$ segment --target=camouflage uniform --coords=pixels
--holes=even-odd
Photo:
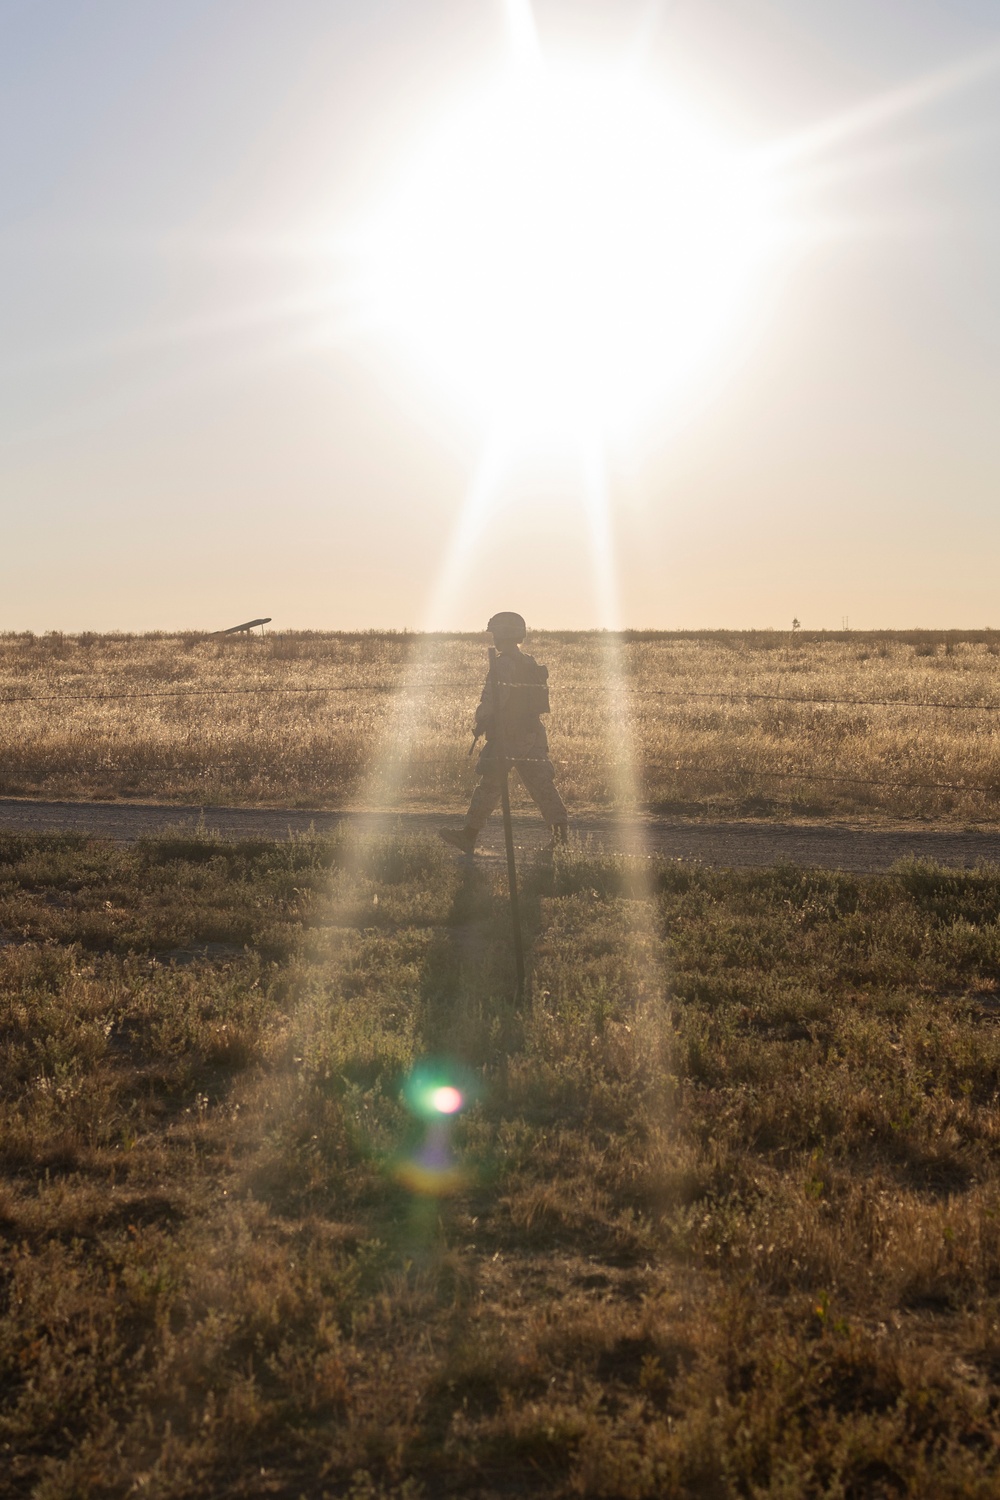
[[[548,756],[547,736],[540,715],[548,710],[547,668],[514,647],[508,646],[498,652],[496,664],[500,710],[502,714],[506,754],[549,827],[565,826],[569,815],[554,783],[554,768]],[[486,745],[479,757],[476,768],[481,779],[472,796],[465,827],[478,833],[501,801],[503,767],[497,755],[492,681],[488,676],[475,716],[474,733],[486,737]]]

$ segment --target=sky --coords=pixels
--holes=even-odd
[[[276,629],[480,629],[494,610],[517,609],[534,628],[815,628],[1000,627],[1000,12],[976,0],[535,0],[27,0],[0,1],[0,630],[139,630],[222,627],[267,614]],[[674,189],[602,84],[614,69],[654,111],[680,111],[735,162],[767,163],[773,235],[740,284],[740,310],[669,389],[656,386],[679,308],[692,340],[721,298],[711,278],[667,257],[659,283],[631,288],[639,341],[568,435],[551,433],[550,387],[571,384],[573,363],[545,365],[524,323],[508,382],[540,416],[530,439],[495,415],[498,324],[510,324],[489,245],[463,238],[463,203],[492,192],[489,166],[468,123],[528,36],[539,98],[557,74],[580,78],[615,179],[640,181],[635,238]],[[416,259],[414,222],[385,215],[444,139],[461,170],[438,183],[428,240],[440,274]],[[419,348],[377,288],[372,246],[391,223],[394,273],[442,336]],[[632,387],[626,366],[641,341],[648,402],[627,430],[606,431],[600,402]],[[459,243],[479,275],[449,304]],[[593,288],[567,314],[590,343]],[[544,226],[527,216],[516,235],[544,258]],[[596,263],[561,240],[568,274]],[[742,242],[740,228],[719,234],[720,252]],[[508,242],[501,196],[493,238]]]

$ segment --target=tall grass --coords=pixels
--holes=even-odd
[[[618,639],[594,633],[537,635],[528,645],[550,667],[553,705],[549,733],[562,787],[576,811],[610,811],[631,783],[639,806],[663,813],[996,821],[1000,787],[1000,647],[992,632],[810,635],[753,632],[662,635],[633,631]],[[281,632],[249,639],[178,636],[0,636],[0,698],[0,745],[0,795],[152,799],[207,805],[249,803],[322,808],[385,801],[401,807],[455,807],[465,802],[471,783],[468,726],[485,667],[484,642],[474,637]],[[607,687],[611,676],[624,678],[621,698],[631,719],[635,778],[621,777],[621,709]],[[806,699],[851,699],[853,703],[747,699],[746,693]]]

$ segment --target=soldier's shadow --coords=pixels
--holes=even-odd
[[[424,966],[421,984],[423,1046],[428,1055],[451,1057],[470,1069],[488,1071],[504,1063],[522,1039],[524,1006],[515,999],[516,982],[511,919],[505,868],[499,863],[482,864],[465,860],[446,920],[433,941]],[[537,900],[522,900],[522,925],[530,975],[530,944],[537,926]]]

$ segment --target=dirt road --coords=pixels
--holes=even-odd
[[[1000,832],[933,829],[876,830],[843,824],[707,823],[651,818],[628,820],[593,817],[573,820],[572,836],[596,849],[653,854],[670,859],[694,860],[716,867],[761,867],[783,862],[861,872],[882,871],[902,859],[927,858],[953,867],[1000,861]],[[431,832],[447,820],[441,813],[372,814],[237,808],[211,809],[159,805],[46,802],[23,799],[0,799],[0,830],[47,832],[72,831],[125,842],[170,831],[191,831],[203,821],[204,830],[224,838],[285,838],[294,833],[331,831],[346,821],[354,827],[409,832]],[[542,847],[546,833],[536,817],[518,817],[515,823],[517,845],[526,852]],[[482,843],[483,854],[498,854],[503,843],[499,821],[494,819]]]

